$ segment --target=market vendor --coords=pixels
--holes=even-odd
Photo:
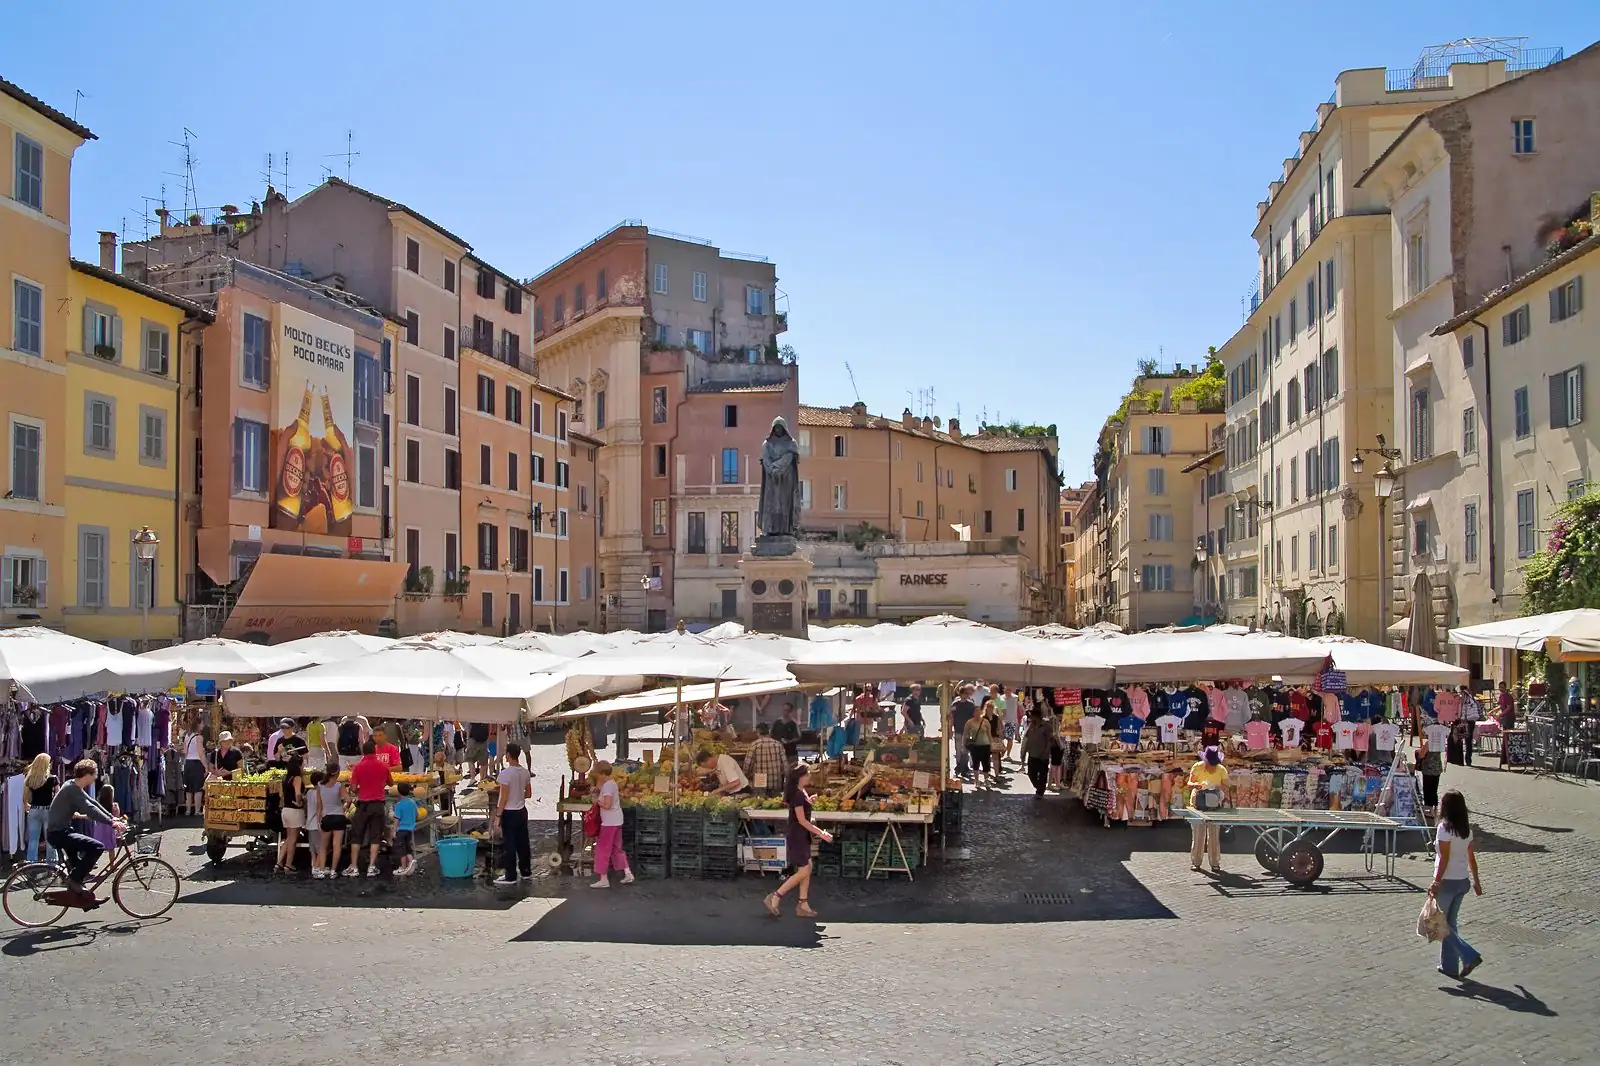
[[[744,768],[748,778],[754,783],[754,788],[763,795],[781,795],[791,759],[782,743],[775,737],[776,727],[769,727],[765,722],[757,726],[758,737],[752,744],[746,757]]]
[[[234,746],[232,732],[224,730],[220,734],[218,747],[214,754],[211,768],[213,773],[225,779],[231,779],[232,774],[241,768],[244,760],[243,752]]]
[[[285,717],[278,722],[280,728],[268,737],[266,749],[266,757],[269,765],[276,766],[285,764],[290,756],[299,753],[303,759],[309,749],[306,740],[299,735],[297,724],[294,719]]]
[[[905,723],[904,727],[906,732],[921,738],[925,733],[925,726],[922,711],[922,687],[920,683],[913,683],[903,706]]]
[[[797,720],[797,707],[791,702],[785,705],[780,720],[772,725],[770,731],[772,739],[782,743],[786,754],[787,765],[791,765],[798,759],[798,745],[800,730]]]
[[[377,757],[385,763],[391,771],[400,770],[402,761],[400,750],[398,746],[388,741],[388,727],[380,726],[373,731],[372,736]]]
[[[726,753],[717,754],[705,748],[697,751],[696,764],[703,774],[716,773],[719,782],[713,794],[730,796],[746,794],[750,792],[749,780],[734,758]]]

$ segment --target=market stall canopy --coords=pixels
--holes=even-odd
[[[1063,639],[1079,635],[1082,631],[1077,629],[1057,623],[1048,623],[1043,625],[1037,625],[1025,627],[1016,631],[1018,635],[1039,639]]]
[[[1299,639],[1268,633],[1232,634],[1201,630],[1125,634],[1091,633],[1065,643],[1115,667],[1117,683],[1187,682],[1197,680],[1251,679],[1278,676],[1309,679],[1321,671],[1328,659],[1328,649]]]
[[[151,661],[41,626],[0,630],[0,694],[15,685],[19,696],[35,703],[52,703],[107,692],[137,693],[164,692],[178,684],[183,670],[179,666]]]
[[[708,639],[717,640],[740,636],[746,633],[746,629],[741,623],[734,621],[725,621],[701,631],[699,635]]]
[[[617,680],[656,677],[717,681],[752,680],[781,681],[791,684],[795,681],[783,661],[743,650],[710,644],[695,648],[680,642],[658,645],[642,644],[626,649],[598,653],[570,661],[557,672],[563,679],[560,696],[551,707],[589,691],[604,691],[609,683]]]
[[[1109,666],[1071,641],[1054,642],[1022,638],[997,630],[979,636],[957,629],[913,630],[907,627],[896,636],[819,643],[807,649],[790,664],[791,673],[805,683],[864,683],[887,679],[933,681],[979,678],[1013,684],[1064,685],[1099,687],[1111,683],[1113,672]]]
[[[277,650],[297,653],[306,656],[318,665],[355,658],[386,648],[394,643],[393,639],[347,630],[338,630],[319,633],[274,645]]]
[[[566,675],[552,672],[569,661],[544,653],[486,646],[466,646],[412,639],[360,658],[319,666],[229,689],[223,698],[231,714],[268,717],[335,716],[360,712],[375,717],[511,724],[525,711],[531,718],[555,708],[565,697]]]
[[[307,655],[282,648],[222,637],[210,637],[144,653],[139,658],[181,668],[188,684],[200,680],[212,680],[223,686],[233,682],[246,682],[302,669],[314,665],[314,660]]]
[[[680,691],[676,685],[614,698],[558,712],[552,718],[562,720],[614,713],[634,712],[675,706],[681,699],[684,704],[701,703],[715,698],[736,699],[798,691],[802,686],[795,680],[735,680],[718,683],[686,685]]]
[[[1309,642],[1325,647],[1332,657],[1334,667],[1345,673],[1349,686],[1374,685],[1462,685],[1469,681],[1468,671],[1453,665],[1346,636],[1328,635],[1310,638]]]
[[[257,556],[237,601],[224,622],[221,635],[261,642],[287,640],[333,629],[372,630],[394,615],[396,600],[403,588],[408,567],[405,563],[366,559],[282,554],[273,550]],[[217,527],[222,537],[208,536],[213,530],[201,530],[199,546],[203,568],[217,581],[226,582],[227,577],[218,575],[218,568],[229,570],[233,541],[227,538],[228,526]]]
[[[1583,608],[1531,616],[1507,619],[1449,630],[1449,640],[1452,644],[1526,651],[1545,651],[1547,642],[1554,641],[1558,658],[1589,658],[1600,652],[1600,610]]]
[[[396,643],[407,644],[420,644],[430,646],[455,646],[459,647],[498,644],[502,638],[494,636],[450,630],[443,630],[402,638]]]
[[[601,650],[611,650],[618,646],[610,641],[603,635],[583,631],[575,633],[561,635],[533,632],[518,634],[499,641],[499,645],[515,649],[539,651],[563,656],[570,659]]]

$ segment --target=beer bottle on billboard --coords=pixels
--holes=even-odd
[[[332,523],[342,523],[349,519],[354,509],[351,488],[351,456],[348,443],[334,421],[328,392],[324,388],[321,400],[324,425],[324,441],[325,465]]]
[[[312,397],[309,382],[303,393],[302,405],[285,447],[281,465],[277,506],[279,511],[295,522],[301,521],[303,507],[303,493],[306,486],[312,438],[309,431]]]

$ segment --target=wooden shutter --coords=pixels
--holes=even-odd
[[[1580,424],[1583,420],[1584,412],[1584,368],[1581,364],[1570,371],[1574,378],[1573,393],[1574,391],[1572,415],[1569,424],[1574,425]]]
[[[1549,312],[1549,320],[1552,324],[1561,320],[1560,307],[1560,299],[1561,287],[1559,286],[1551,289],[1548,294]]]
[[[1566,372],[1549,376],[1548,381],[1550,405],[1550,424],[1552,428],[1563,428],[1567,426],[1566,411]]]
[[[243,424],[241,420],[236,419],[233,424],[232,471],[232,492],[237,492],[241,490],[243,483]]]
[[[116,358],[120,360],[123,353],[122,325],[123,325],[121,316],[112,316],[112,338],[111,342],[116,354]]]
[[[94,334],[94,325],[95,313],[90,305],[86,301],[82,310],[82,353],[93,356],[95,343]]]

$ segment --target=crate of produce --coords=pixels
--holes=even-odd
[[[834,863],[832,864],[817,864],[815,871],[817,876],[824,878],[837,879],[841,877],[841,868],[839,864]]]
[[[706,810],[703,814],[705,824],[724,824],[734,826],[740,825],[741,818],[739,807],[729,805]]]
[[[649,862],[634,860],[631,865],[631,869],[637,878],[644,879],[665,879],[667,875],[667,865],[663,862]]]
[[[697,829],[705,823],[705,813],[699,809],[679,808],[672,808],[671,813],[671,822],[675,830],[679,826],[689,827],[691,826]]]
[[[624,837],[625,841],[629,839],[637,846],[652,846],[665,847],[668,841],[668,833],[663,829],[644,829],[636,828],[630,836],[625,830]]]
[[[703,860],[698,856],[685,856],[674,854],[671,858],[670,864],[671,876],[676,877],[692,877],[697,878],[701,876],[704,868]]]
[[[842,844],[841,849],[842,860],[847,863],[854,862],[863,862],[867,859],[868,845],[864,839],[857,841],[847,841]]]
[[[669,813],[665,808],[627,807],[625,811],[625,825],[630,812],[633,816],[633,824],[637,830],[652,829],[666,831],[669,821]]]

